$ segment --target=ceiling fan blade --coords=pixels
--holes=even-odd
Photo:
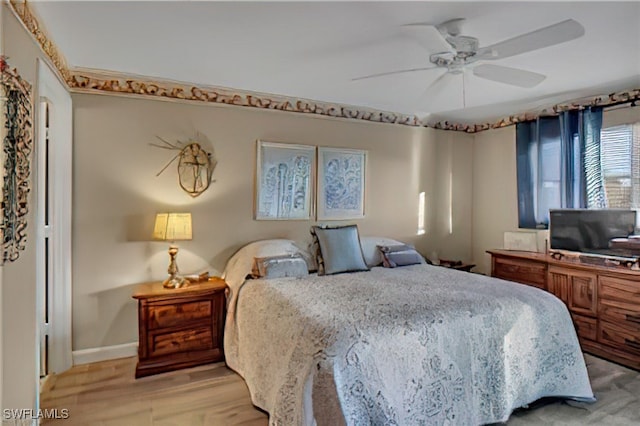
[[[447,71],[443,73],[431,82],[425,89],[425,93],[429,91],[433,88],[447,76],[451,74]]]
[[[475,76],[502,83],[525,88],[531,88],[541,83],[546,77],[545,75],[519,69],[489,64],[482,64],[477,66],[473,69],[473,73]]]
[[[425,23],[415,23],[411,24],[406,24],[401,26],[402,32],[425,49],[427,52],[432,53],[451,51],[452,47],[445,39],[438,27]]]
[[[355,81],[373,78],[391,75],[422,71],[434,69],[439,67],[435,66],[430,66],[428,67],[422,67],[402,70],[392,71],[373,74],[354,78],[351,79],[351,81]]]
[[[447,71],[445,71],[439,76],[435,79],[425,88],[417,99],[415,104],[417,109],[425,106],[426,104],[430,104],[429,100],[436,97],[438,93],[442,90],[445,85],[443,81],[453,75]]]
[[[461,24],[467,19],[463,18],[454,18],[437,25],[436,27],[439,31],[444,37],[449,36],[457,36],[461,34]]]
[[[479,49],[477,55],[478,59],[491,60],[504,58],[562,43],[584,36],[585,29],[579,22],[569,19],[550,26],[546,27]]]

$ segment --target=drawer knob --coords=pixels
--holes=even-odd
[[[640,324],[640,315],[636,315],[626,314],[626,319],[627,321],[636,323]]]

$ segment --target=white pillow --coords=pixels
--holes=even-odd
[[[311,265],[311,256],[309,252],[299,247],[294,241],[285,239],[272,239],[253,242],[246,245],[239,249],[229,260],[226,265],[223,277],[232,291],[236,289],[245,281],[246,276],[252,273],[255,258],[286,255],[292,255],[299,254],[304,258],[308,265]]]
[[[376,266],[380,266],[383,262],[382,254],[381,253],[377,246],[384,246],[403,245],[404,243],[393,239],[382,237],[360,237],[360,241],[366,264],[370,267]]]

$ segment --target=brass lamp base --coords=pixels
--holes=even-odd
[[[189,283],[184,277],[178,276],[178,269],[176,259],[178,251],[178,247],[174,245],[170,245],[169,251],[170,259],[170,263],[168,268],[168,272],[169,276],[163,283],[163,288],[174,289],[186,287]]]
[[[186,287],[189,283],[188,280],[182,277],[176,276],[175,276],[167,278],[163,283],[163,288],[174,289]]]

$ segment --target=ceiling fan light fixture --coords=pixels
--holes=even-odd
[[[456,57],[454,53],[450,52],[441,52],[430,55],[430,62],[439,67],[447,67],[454,61]]]
[[[446,39],[456,51],[458,55],[464,55],[475,54],[479,47],[479,42],[477,38],[468,36],[464,36],[460,35],[460,36],[451,37],[447,37]]]

